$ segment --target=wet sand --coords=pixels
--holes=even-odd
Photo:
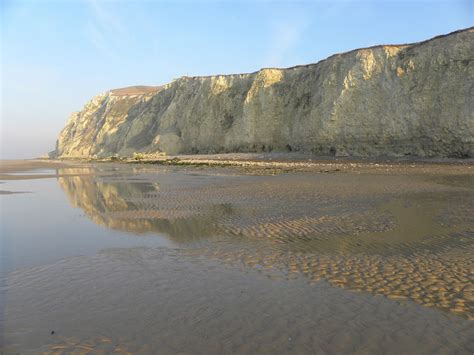
[[[58,206],[72,216],[62,230],[70,229],[76,243],[82,229],[90,235],[87,254],[63,250],[41,258],[34,265],[18,263],[2,276],[3,314],[0,322],[5,350],[26,352],[47,351],[122,352],[195,353],[250,352],[279,353],[402,353],[472,353],[474,349],[474,168],[467,162],[386,162],[322,161],[304,169],[290,165],[217,167],[192,164],[172,165],[104,163],[94,164],[78,162],[49,166],[21,166],[0,170],[7,177],[1,187],[5,191],[32,191],[28,194],[2,195],[2,215],[35,198],[53,214]],[[11,237],[21,223],[21,219],[9,221],[2,232]],[[58,192],[57,203],[41,192],[47,188]],[[94,250],[93,239],[105,231],[109,233]],[[147,241],[148,245],[119,245],[126,240]],[[45,231],[41,242],[54,249],[54,243]],[[38,175],[55,176],[55,179],[37,179]],[[69,239],[68,233],[62,232],[56,238]]]

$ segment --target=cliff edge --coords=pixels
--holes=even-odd
[[[418,43],[403,45],[381,45],[334,55],[317,63],[284,69],[266,68],[253,73],[180,78],[164,86],[154,87],[139,86],[112,90],[94,97],[80,112],[73,113],[58,138],[56,148],[50,155],[59,158],[84,158],[113,156],[130,156],[135,152],[165,152],[169,154],[278,151],[292,151],[311,152],[318,155],[359,156],[474,156],[474,27]]]

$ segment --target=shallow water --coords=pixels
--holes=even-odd
[[[243,174],[239,169],[205,169],[116,164],[99,164],[39,171],[48,178],[3,181],[2,191],[27,193],[1,195],[1,253],[0,350],[25,353],[53,351],[172,353],[261,353],[472,353],[474,349],[474,277],[474,180],[468,167],[456,174],[443,169],[406,171],[400,168],[386,173],[294,173],[272,176]],[[19,177],[32,172],[14,172]]]

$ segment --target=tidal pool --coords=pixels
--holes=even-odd
[[[9,167],[3,163],[0,203],[1,212],[0,351],[7,353],[174,353],[467,353],[474,352],[474,172],[471,165],[402,164],[328,173],[312,172],[285,173],[274,175],[252,174],[237,168],[202,168],[125,164],[70,164]]]

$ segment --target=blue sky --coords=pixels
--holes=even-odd
[[[65,123],[70,112],[79,110],[94,95],[109,89],[133,85],[161,85],[183,75],[200,75],[248,72],[271,66],[283,67],[315,62],[335,53],[377,44],[411,43],[474,25],[474,0],[452,1],[257,1],[91,1],[68,0],[60,1],[17,1],[1,0],[1,157],[10,159],[35,157],[53,149],[57,135]]]

